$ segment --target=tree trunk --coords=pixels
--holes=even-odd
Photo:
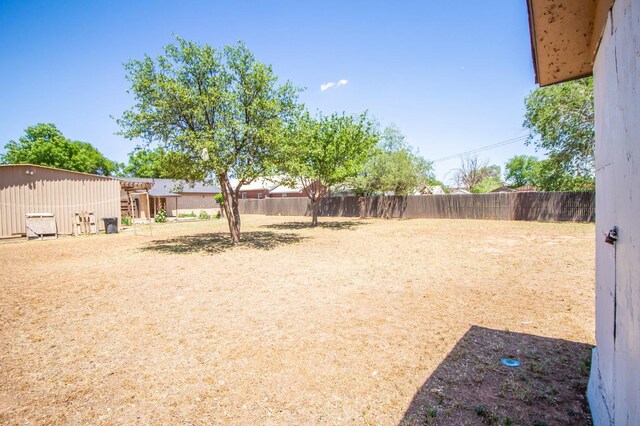
[[[362,219],[366,218],[366,196],[362,196],[358,198],[359,213],[360,219]]]
[[[312,221],[311,223],[312,227],[316,227],[318,224],[318,215],[319,203],[319,199],[314,198],[311,200],[312,204]]]
[[[391,196],[383,195],[383,212],[382,217],[385,219],[390,219],[390,214],[392,198]]]
[[[227,173],[218,174],[218,177],[224,199],[223,206],[225,215],[228,222],[231,239],[233,244],[238,244],[240,241],[240,232],[241,224],[239,212],[239,206],[236,194],[230,183]]]

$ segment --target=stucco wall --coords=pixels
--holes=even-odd
[[[220,208],[218,203],[214,200],[214,194],[182,194],[182,196],[177,199],[178,206],[176,215],[183,214],[189,214],[193,212],[197,215],[203,210],[212,215],[219,211]]]
[[[594,67],[596,114],[596,343],[588,392],[589,401],[596,425],[640,425],[640,100],[637,86],[640,70],[640,2],[636,0],[617,0],[609,16]],[[614,246],[604,243],[604,236],[614,226],[620,227],[619,239]]]

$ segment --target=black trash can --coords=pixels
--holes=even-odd
[[[106,235],[107,234],[113,234],[118,233],[118,219],[115,217],[106,217],[104,218],[103,218],[105,230]]]

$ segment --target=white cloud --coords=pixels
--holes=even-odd
[[[320,87],[321,91],[324,91],[334,86],[336,84],[332,82],[328,82],[323,84]]]
[[[344,79],[342,79],[337,82],[329,82],[325,83],[320,86],[321,91],[325,91],[333,87],[337,88],[345,85],[348,84],[348,80]]]

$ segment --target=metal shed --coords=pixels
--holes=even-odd
[[[0,165],[0,238],[26,234],[25,219],[26,213],[54,213],[58,234],[72,234],[75,212],[94,211],[100,230],[104,229],[101,217],[120,217],[120,182],[112,178],[53,168],[26,164],[17,165]]]

